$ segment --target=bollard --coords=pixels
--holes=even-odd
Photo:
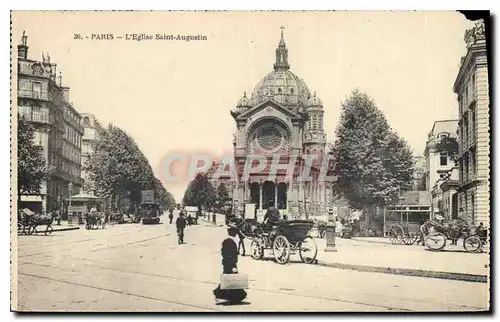
[[[216,222],[216,215],[217,214],[213,213],[212,220],[212,221],[215,226]]]
[[[326,227],[326,245],[325,252],[337,252],[335,241],[336,236],[336,226],[334,222],[329,221],[329,222]]]

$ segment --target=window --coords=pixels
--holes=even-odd
[[[41,90],[42,92],[41,83],[39,82],[33,82],[32,85],[32,94],[33,98],[41,98]]]
[[[442,179],[446,178],[447,174],[445,173],[440,173],[439,175],[441,179]]]
[[[474,143],[476,135],[476,112],[474,106],[471,110],[471,140],[472,142],[470,143]]]
[[[440,155],[440,165],[442,166],[446,166],[448,163],[448,156],[446,152],[441,152]]]
[[[476,174],[476,152],[475,150],[471,150],[470,154],[471,170],[472,177],[475,178]]]
[[[293,96],[294,92],[294,89],[292,88],[290,88],[290,92]]]

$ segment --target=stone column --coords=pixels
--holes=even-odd
[[[263,183],[259,184],[259,208],[261,212],[263,209],[263,204],[262,206],[263,198],[263,193],[262,189],[263,184],[261,184]]]
[[[275,187],[274,202],[274,206],[277,208],[278,190],[278,183],[279,182],[275,181]]]

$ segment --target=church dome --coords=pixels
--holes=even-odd
[[[243,96],[238,102],[236,107],[239,108],[248,108],[252,106],[251,101],[247,98],[246,91]]]
[[[281,38],[278,47],[276,50],[276,60],[274,66],[274,70],[263,78],[255,87],[252,93],[251,102],[253,106],[268,100],[273,100],[286,106],[291,105],[306,106],[310,96],[310,92],[305,82],[300,78],[289,70],[290,66],[288,62],[288,50],[287,50],[283,35],[283,29],[282,27]]]
[[[305,82],[289,70],[275,70],[264,77],[255,87],[252,94],[252,104],[255,105],[267,100],[273,100],[284,105],[306,105],[310,94],[310,92]]]
[[[323,104],[320,98],[316,96],[316,92],[314,92],[313,96],[310,97],[307,104],[309,108],[310,107],[322,107],[323,105]]]

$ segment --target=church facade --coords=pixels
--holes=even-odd
[[[282,30],[281,37],[277,48],[273,70],[258,82],[249,98],[245,93],[231,113],[236,125],[233,144],[234,148],[234,157],[235,177],[229,182],[223,178],[218,183],[225,181],[229,184],[234,206],[242,210],[245,203],[253,203],[261,214],[271,203],[281,211],[295,217],[302,217],[326,214],[332,192],[332,182],[322,179],[333,173],[333,163],[327,157],[327,142],[323,127],[324,110],[322,102],[316,94],[311,92],[305,82],[291,71],[288,59],[288,52]],[[257,167],[259,162],[255,162],[255,155],[266,164],[258,171],[250,171],[248,167]]]

